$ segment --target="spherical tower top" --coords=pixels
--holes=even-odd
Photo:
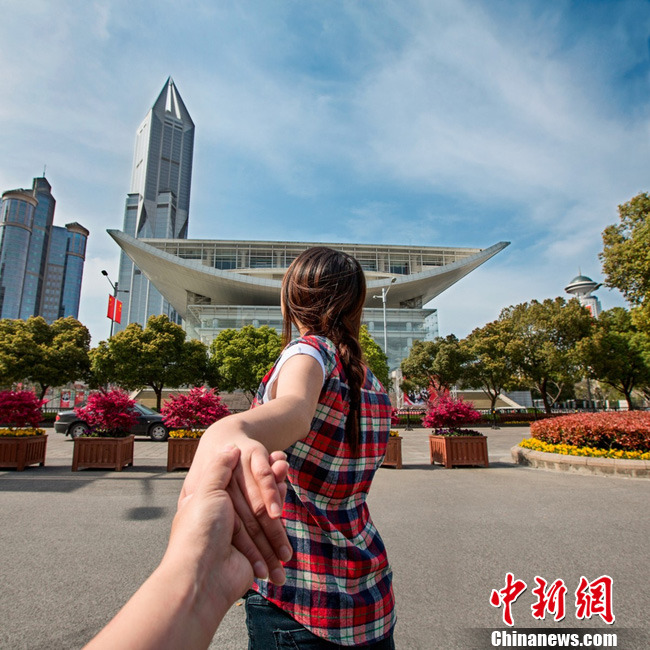
[[[579,273],[565,288],[565,291],[579,298],[583,298],[589,296],[594,291],[601,287],[603,283],[597,283],[590,278]]]

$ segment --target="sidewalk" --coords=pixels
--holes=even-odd
[[[427,430],[402,431],[404,469],[379,469],[369,497],[370,512],[385,542],[393,569],[398,621],[395,636],[398,649],[476,648],[478,637],[488,639],[490,630],[503,628],[502,611],[488,604],[492,589],[502,589],[507,571],[528,584],[528,590],[512,605],[516,628],[582,628],[623,634],[618,648],[648,648],[650,597],[643,567],[650,550],[648,518],[647,480],[560,474],[513,465],[509,449],[529,434],[526,427],[497,430],[486,429],[491,467],[446,469],[429,465]],[[166,445],[141,439],[135,442],[135,467],[118,472],[85,470],[71,473],[72,441],[51,431],[46,466],[20,472],[0,471],[0,506],[3,518],[0,534],[3,588],[0,592],[0,647],[13,649],[80,648],[115,613],[156,565],[163,552],[176,501],[185,472],[166,473]],[[615,625],[606,626],[598,616],[586,621],[575,619],[574,593],[582,574],[590,581],[604,574],[613,577]],[[534,576],[566,581],[566,619],[559,623],[532,619]],[[234,606],[226,616],[211,647],[244,650],[247,645],[243,607]]]

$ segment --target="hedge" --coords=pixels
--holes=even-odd
[[[531,426],[531,437],[552,444],[565,444],[580,447],[594,447],[602,449],[617,449],[633,451],[650,451],[650,412],[632,411],[630,412],[606,412],[573,414],[535,422]]]

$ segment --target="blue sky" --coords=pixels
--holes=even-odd
[[[0,74],[2,80],[0,190],[29,187],[45,166],[57,201],[56,224],[78,221],[91,230],[79,318],[90,327],[94,344],[109,333],[104,307],[109,287],[100,269],[117,278],[118,249],[104,230],[122,227],[124,200],[129,187],[135,131],[171,74],[197,127],[190,213],[190,238],[297,240],[486,247],[504,239],[512,245],[436,299],[441,333],[461,336],[495,318],[507,305],[559,295],[578,270],[601,282],[601,231],[617,219],[617,206],[650,186],[650,2],[638,0],[541,1],[471,0],[278,0],[226,2],[214,0],[148,1],[0,0]],[[619,293],[602,288],[598,293],[605,308],[624,304]]]

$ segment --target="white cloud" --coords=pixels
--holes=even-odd
[[[616,206],[646,188],[650,156],[650,108],[647,91],[647,29],[650,23],[645,4],[635,0],[607,3],[587,11],[592,23],[571,15],[572,3],[511,3],[499,14],[501,4],[451,0],[423,0],[327,3],[241,2],[234,5],[192,0],[181,13],[171,0],[137,3],[115,0],[52,2],[34,0],[28,3],[6,3],[0,28],[0,69],[4,155],[0,170],[0,189],[28,186],[46,163],[57,202],[57,224],[77,220],[91,230],[82,299],[82,315],[94,320],[105,295],[100,267],[117,267],[118,250],[103,230],[120,226],[130,171],[135,130],[171,73],[197,125],[191,232],[217,238],[225,230],[235,239],[269,235],[279,239],[489,246],[499,240],[512,240],[512,246],[440,297],[442,327],[454,313],[454,327],[473,327],[499,314],[493,306],[560,293],[579,265],[593,277],[599,270],[600,231],[616,219]],[[106,322],[97,319],[94,327],[105,337]]]

